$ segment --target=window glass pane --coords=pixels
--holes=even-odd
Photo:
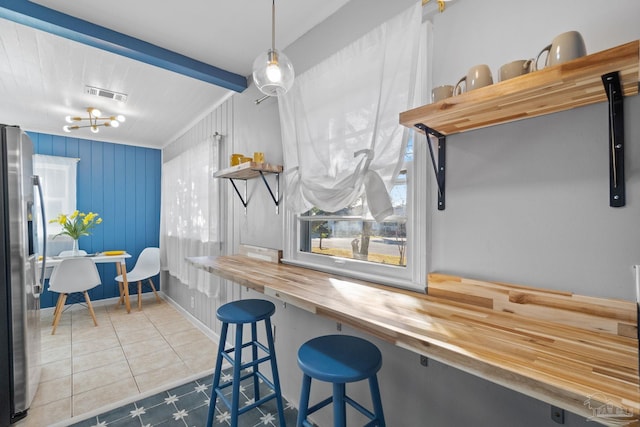
[[[364,196],[338,212],[325,212],[315,208],[309,211],[300,217],[300,250],[304,252],[334,257],[351,259],[398,266],[406,266],[406,241],[407,191],[406,172],[402,172],[398,177],[396,184],[390,192],[394,209],[394,214],[381,223],[374,221],[369,213]]]

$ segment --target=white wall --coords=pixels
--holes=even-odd
[[[433,258],[429,269],[504,281],[576,291],[580,293],[633,299],[631,265],[640,262],[640,227],[636,226],[640,212],[639,154],[640,128],[633,119],[640,111],[640,96],[625,100],[627,123],[627,207],[619,209],[608,208],[607,121],[605,104],[453,136],[448,139],[447,210],[431,209]],[[459,0],[434,17],[434,85],[454,82],[473,64],[488,63],[494,71],[504,62],[533,56],[557,34],[575,28],[584,35],[589,53],[640,38],[640,28],[632,21],[640,15],[640,5],[634,0],[608,2],[579,0],[520,2],[505,0]],[[548,427],[557,426],[550,418],[550,406],[434,361],[422,368],[417,355],[343,326],[343,332],[364,336],[380,346],[385,360],[380,375],[383,403],[389,427],[435,426]],[[352,0],[340,11],[285,50],[299,73],[389,17],[411,5],[414,1]],[[253,86],[233,99],[233,113],[225,153],[264,151],[268,161],[282,161],[276,99],[270,99],[257,106],[252,102],[260,96]],[[261,181],[248,182],[250,198],[247,215],[228,184],[227,211],[229,217],[227,253],[236,252],[238,243],[282,248],[282,213],[278,216]],[[295,361],[297,349],[306,339],[336,331],[336,323],[274,300],[278,309],[273,321],[277,329],[276,342],[283,392],[290,399],[297,402],[301,375]],[[232,299],[264,296],[227,283],[219,299],[209,299],[197,294],[196,310],[189,310],[216,331],[215,307]],[[184,286],[167,279],[164,291],[187,308],[190,294]],[[575,415],[567,413],[566,426],[590,426],[595,425]],[[331,414],[326,411],[315,417],[321,426],[331,426]],[[355,397],[366,398],[367,386],[363,383],[352,388]]]

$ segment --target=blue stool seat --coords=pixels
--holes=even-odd
[[[371,420],[365,426],[377,426],[384,427],[385,423],[377,378],[377,373],[382,365],[382,355],[378,348],[373,344],[363,339],[345,335],[329,335],[311,339],[301,346],[298,352],[298,364],[303,373],[303,380],[297,424],[298,427],[309,427],[313,425],[306,419],[309,415],[333,402],[334,409],[334,427],[342,427],[346,426],[346,402]],[[370,411],[346,395],[345,384],[360,381],[368,378],[374,411]],[[309,400],[311,383],[312,379],[333,383],[333,395],[310,407]]]
[[[280,427],[285,427],[284,413],[270,318],[275,312],[275,305],[267,300],[249,299],[231,302],[223,305],[217,311],[217,317],[222,323],[220,337],[208,414],[207,427],[212,427],[216,402],[218,398],[230,409],[231,413],[230,423],[232,427],[237,427],[239,416],[260,405],[272,399],[276,400]],[[254,402],[239,408],[240,392],[240,383],[247,378],[253,378]],[[233,375],[231,380],[220,384],[223,359],[227,360],[233,366]],[[226,338],[229,324],[236,325],[235,347],[226,349]],[[267,346],[257,341],[257,322],[264,321],[267,338]],[[273,381],[269,381],[259,369],[259,365],[270,360]],[[261,380],[270,387],[273,392],[260,398],[259,384]],[[243,344],[243,328],[244,324],[249,324],[251,329],[251,340]],[[251,361],[242,364],[242,349],[251,347]],[[232,387],[232,398],[231,403],[222,391],[228,387]],[[259,357],[259,349],[264,355]],[[241,376],[244,370],[250,371]]]

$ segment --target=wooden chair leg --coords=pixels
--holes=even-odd
[[[84,296],[90,313],[94,323],[94,326],[98,326],[97,320],[95,314],[87,291],[84,291]]]
[[[67,296],[68,295],[63,293],[59,295],[58,303],[57,305],[59,306],[57,311],[54,317],[53,325],[51,334],[54,335],[58,325],[64,306]]]
[[[62,299],[62,294],[59,294],[59,296],[57,300],[53,315],[52,325],[54,324],[57,314],[60,309],[60,303]]]
[[[137,283],[138,289],[138,297],[137,301],[138,305],[138,309],[141,310],[142,306],[141,293],[142,295],[142,281],[138,281]]]
[[[119,298],[118,305],[123,305],[124,303],[124,293],[123,284],[122,282],[118,282],[119,288]]]
[[[157,302],[160,303],[161,301],[161,300],[158,294],[153,282],[151,278],[148,279],[148,280],[153,292],[154,292]]]

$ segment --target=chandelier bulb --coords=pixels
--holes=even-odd
[[[125,116],[123,115],[119,115],[116,117],[117,121],[121,122],[125,122],[126,120]]]
[[[71,130],[69,126],[67,125],[63,126],[63,128],[64,132],[68,132],[67,133],[71,132]]]
[[[91,132],[96,133],[100,132],[99,131],[99,128],[98,127],[94,125],[95,126],[91,126]]]

